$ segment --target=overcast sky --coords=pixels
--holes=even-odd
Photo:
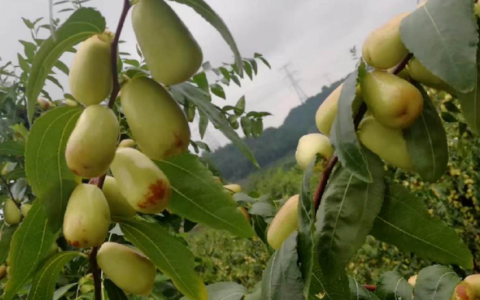
[[[288,81],[281,67],[290,63],[290,69],[296,71],[295,75],[306,94],[312,96],[318,93],[323,85],[327,85],[352,71],[356,63],[348,50],[354,46],[360,50],[363,41],[370,31],[381,25],[399,13],[414,10],[417,0],[210,0],[205,1],[224,19],[231,31],[244,57],[252,57],[254,52],[262,53],[272,65],[271,71],[262,65],[259,69],[259,74],[252,82],[247,78],[242,81],[242,88],[232,86],[226,89],[227,101],[215,99],[216,103],[234,104],[242,95],[246,96],[247,110],[268,111],[274,115],[265,119],[265,127],[279,127],[291,109],[299,104],[299,99]],[[12,1],[0,0],[1,5],[0,16],[1,23],[0,38],[2,45],[0,49],[0,56],[4,62],[11,60],[17,63],[16,54],[24,48],[18,43],[19,39],[30,40],[28,29],[23,24],[21,16],[31,19],[48,16],[48,0],[20,0]],[[188,7],[169,1],[189,28],[203,49],[204,61],[210,61],[213,67],[233,60],[232,53],[219,34],[207,23]],[[121,11],[121,0],[92,0],[88,4],[99,9],[106,19],[108,27],[114,31]],[[128,42],[121,45],[121,51],[129,52],[136,55],[134,35],[129,18],[121,38]],[[207,142],[215,148],[225,143],[226,139],[210,125],[207,134]],[[67,55],[61,59],[69,66],[73,57]],[[53,95],[62,95],[61,91],[53,87],[49,87]],[[64,20],[69,13],[55,14]],[[67,78],[62,78],[65,87],[68,91]]]

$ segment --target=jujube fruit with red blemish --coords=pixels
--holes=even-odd
[[[129,148],[121,148],[116,151],[115,158],[110,167],[121,193],[135,210],[145,213],[161,213],[167,206],[171,197],[171,188],[169,180],[165,175],[146,155],[135,149]]]
[[[112,242],[108,242],[103,244],[98,252],[97,259],[98,264],[108,278],[109,278],[120,288],[126,292],[131,294],[148,296],[151,292],[155,281],[156,271],[156,267],[148,258],[137,251],[127,246]]]
[[[111,220],[108,204],[102,191],[97,186],[89,184],[79,184],[71,194],[64,217],[63,232],[65,238],[70,245],[79,248],[87,248],[100,246],[105,240],[107,236],[109,227]]]
[[[132,24],[139,46],[142,51],[153,78],[157,81],[169,86],[183,82],[187,80],[197,72],[201,65],[203,58],[201,49],[187,28],[171,7],[163,0],[141,0],[133,6],[132,19]]]
[[[361,83],[362,94],[365,102],[375,118],[379,122],[385,126],[395,129],[404,129],[410,127],[421,114],[423,109],[423,97],[421,93],[417,88],[407,81],[395,75],[380,71],[374,71],[365,75]]]
[[[455,288],[453,295],[451,296],[451,300],[473,300],[477,299],[475,296],[475,292],[472,286],[468,282],[464,281],[461,281]]]
[[[127,119],[128,124],[135,140],[142,152],[152,159],[161,160],[167,157],[178,155],[187,150],[190,142],[190,132],[187,120],[182,110],[167,90],[151,79],[144,77],[133,79],[122,88],[121,100],[123,111]]]
[[[107,171],[110,164],[113,160],[117,146],[117,142],[119,134],[119,123],[113,111],[107,107],[96,105],[92,105],[85,109],[78,120],[76,125],[68,140],[66,148],[66,162],[71,171],[79,176],[85,178],[91,178],[104,175]]]
[[[112,78],[111,63],[111,44],[113,37],[111,33],[107,33],[94,35],[81,44],[74,58],[69,74],[69,80],[71,92],[75,99],[87,106],[101,103],[107,97],[111,91],[113,82]]]

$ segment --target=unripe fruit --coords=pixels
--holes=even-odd
[[[124,139],[126,140],[122,140],[119,144],[118,148],[126,148],[126,147],[130,148],[134,148],[136,146],[136,142],[132,139]]]
[[[234,194],[237,193],[241,193],[242,191],[242,187],[240,185],[236,184],[227,184],[229,185],[224,185],[224,189],[228,190],[229,191]]]
[[[133,7],[132,18],[132,22],[137,41],[143,53],[148,66],[154,79],[168,86],[184,82],[194,75],[201,65],[203,59],[201,49],[184,24],[169,5],[162,0],[141,0]]]
[[[121,148],[116,151],[115,158],[111,165],[111,170],[117,182],[118,187],[121,193],[135,210],[145,213],[160,213],[166,208],[170,200],[171,194],[171,188],[169,180],[161,170],[145,155],[139,151],[131,148]]]
[[[241,212],[244,216],[248,223],[250,223],[250,216],[246,209],[244,207],[240,206],[236,208],[238,209],[237,210]]]
[[[97,105],[93,105],[86,108],[81,115],[67,143],[66,150],[66,161],[69,168],[76,174],[84,178],[91,178],[100,176],[106,173],[110,164],[113,160],[117,146],[117,141],[119,133],[119,124],[117,118],[112,110],[107,107]]]
[[[418,275],[413,275],[415,276],[411,276],[408,280],[408,282],[413,288],[415,287]]]
[[[79,105],[77,101],[69,99],[65,99],[67,100],[64,100],[64,104],[67,106],[72,107],[77,107]]]
[[[63,230],[64,236],[68,243],[74,247],[81,248],[98,247],[104,242],[107,236],[110,223],[110,214],[107,202],[101,190],[96,186],[88,184],[82,184],[77,186],[70,197],[65,214],[63,226]]]
[[[401,62],[408,54],[409,52],[402,42],[400,32],[400,25],[402,21],[410,13],[404,13],[395,17],[386,24],[370,33],[363,45],[363,58],[367,64],[375,68],[384,70],[395,66]]]
[[[72,94],[76,100],[87,106],[97,104],[103,101],[108,96],[112,89],[112,85],[111,56],[111,46],[112,38],[110,33],[105,33],[92,36],[82,43],[75,55],[69,74],[70,89]]]
[[[8,199],[5,201],[3,213],[4,213],[4,219],[6,223],[10,225],[14,225],[20,223],[21,219],[21,217],[20,210],[12,199]]]
[[[0,280],[2,280],[7,274],[7,269],[6,271],[7,267],[5,265],[1,265],[0,268]]]
[[[108,203],[110,210],[111,216],[128,217],[133,217],[136,213],[135,209],[133,208],[121,193],[118,187],[116,180],[110,176],[106,176],[105,181],[103,187],[103,192]]]
[[[474,290],[470,284],[464,281],[457,285],[453,294],[451,298],[451,300],[476,300]]]
[[[151,293],[156,275],[156,269],[153,263],[146,257],[133,249],[123,245],[111,242],[107,242],[102,245],[98,253],[97,258],[98,264],[105,274],[120,288],[126,292],[131,294],[147,296]]]
[[[330,159],[334,151],[330,142],[329,138],[321,134],[309,134],[300,138],[297,148],[295,156],[298,164],[301,169],[305,170],[308,166],[312,160],[316,159],[316,154],[320,154],[326,160]]]
[[[380,123],[374,118],[370,116],[366,118],[360,123],[358,135],[362,144],[381,158],[387,163],[405,170],[413,170],[413,164],[407,148],[406,142],[404,138],[401,130],[388,128]]]
[[[82,294],[86,294],[94,290],[95,289],[94,287],[93,276],[90,272],[90,274],[88,274],[84,277],[80,278],[78,285],[80,286],[80,290]]]
[[[180,154],[187,150],[190,142],[190,132],[188,123],[183,112],[171,95],[159,84],[150,79],[145,77],[135,78],[123,87],[121,100],[123,111],[135,139],[143,153],[152,159],[161,160],[166,157],[173,156]],[[141,0],[144,1],[153,1],[151,0]]]
[[[288,200],[282,207],[278,212],[273,220],[270,225],[268,230],[267,237],[268,242],[271,247],[276,250],[280,248],[283,243],[294,231],[298,229],[298,211],[299,195],[295,195]]]
[[[474,275],[467,276],[464,280],[464,282],[468,283],[473,289],[476,299],[480,299],[480,274],[472,274]]]
[[[32,204],[23,204],[21,207],[21,214],[25,217],[27,217],[28,213],[32,207]]]
[[[377,121],[388,127],[396,129],[402,129],[410,127],[420,115],[423,109],[423,97],[420,91],[410,83],[394,75],[379,71],[375,71],[365,75],[361,84],[362,92],[365,102]]]
[[[339,100],[343,84],[342,84],[333,91],[323,102],[317,110],[315,119],[317,127],[319,131],[328,136],[330,135],[331,128],[334,121],[336,117],[337,113],[338,100]]]
[[[447,91],[448,92],[453,93],[454,91],[448,84],[441,79],[436,76],[423,66],[418,59],[412,58],[408,64],[408,71],[411,78],[425,85],[426,86],[441,90]]]

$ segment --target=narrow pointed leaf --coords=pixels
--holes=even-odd
[[[264,271],[262,279],[262,295],[261,299],[268,300],[303,300],[303,285],[301,273],[297,264],[298,259],[297,246],[297,233],[295,232],[284,242],[280,249],[275,252],[270,259],[265,270]]]
[[[235,63],[242,77],[242,58],[239,50],[234,39],[227,26],[221,18],[207,3],[202,0],[171,0],[173,1],[184,4],[189,6],[193,9],[208,22],[218,31],[229,46],[233,52],[235,56]]]
[[[15,141],[5,141],[7,142],[0,143],[0,155],[13,156],[23,157],[25,152],[25,144],[21,142]]]
[[[195,272],[195,263],[193,255],[185,244],[170,234],[169,230],[156,223],[151,223],[138,219],[124,219],[119,221],[121,229],[127,239],[152,260],[153,264],[172,280],[177,289],[191,300],[208,300],[207,291],[205,286],[201,279]]]
[[[34,193],[44,208],[49,219],[49,225],[52,226],[53,231],[57,231],[61,225],[68,200],[73,190],[80,180],[77,176],[70,171],[66,163],[65,156],[65,152],[67,140],[74,128],[77,120],[83,110],[76,108],[62,107],[50,111],[37,120],[33,126],[28,138],[26,149],[26,172],[28,181],[31,186]]]
[[[64,266],[73,259],[81,254],[78,252],[68,251],[58,253],[47,259],[38,269],[33,279],[33,283],[28,295],[27,300],[46,299],[52,299],[54,295],[56,283],[58,277]]]
[[[227,119],[224,115],[219,112],[213,104],[209,102],[207,97],[202,90],[188,83],[184,83],[182,84],[176,85],[171,88],[173,94],[176,99],[186,98],[194,103],[198,109],[204,112],[212,123],[217,128],[238,148],[242,151],[245,155],[256,167],[260,167],[251,150],[243,139],[242,140],[230,125]]]
[[[357,70],[349,76],[343,85],[338,103],[338,113],[331,130],[331,140],[341,164],[349,171],[357,177],[366,182],[373,182],[373,176],[368,164],[368,160],[362,146],[358,140],[354,124],[354,118],[358,105],[355,100],[356,98],[356,86],[359,75],[359,71]]]
[[[106,24],[105,20],[99,12],[91,8],[80,8],[73,13],[58,29],[55,34],[43,42],[34,59],[28,81],[26,95],[28,102],[28,118],[31,124],[37,98],[43,88],[48,75],[50,71],[55,65],[62,54],[77,44],[95,34],[101,33],[105,30]]]
[[[439,0],[431,0],[402,20],[401,33],[403,43],[427,69],[457,90],[464,93],[472,91],[476,82],[476,58],[478,39],[477,28],[474,15],[472,1],[468,0],[449,1]]]
[[[382,275],[377,285],[377,290],[376,288],[375,293],[380,300],[396,300],[400,299],[405,300],[413,300],[413,288],[398,272],[390,271],[383,274]]]
[[[450,299],[454,292],[456,286],[461,280],[454,271],[444,266],[436,265],[425,268],[419,272],[414,291],[414,300],[422,300],[426,299],[431,300],[439,300]]]
[[[195,222],[205,224],[218,229],[225,230],[242,237],[251,237],[254,233],[252,228],[246,220],[241,212],[236,209],[237,206],[234,200],[214,178],[210,171],[201,163],[197,157],[188,153],[179,156],[156,162],[169,179],[172,186],[172,197],[168,208],[174,213]]]
[[[388,185],[384,202],[382,209],[376,220],[371,234],[376,238],[382,241],[396,246],[402,251],[407,253],[412,252],[422,258],[428,259],[445,265],[452,264],[456,264],[470,270],[473,266],[473,258],[468,248],[452,228],[439,219],[431,217],[425,204],[421,200],[408,190],[399,184],[392,183]]]
[[[373,225],[376,218],[381,209],[385,193],[384,172],[383,163],[373,154],[365,149],[368,158],[373,180],[373,183],[367,183],[359,179],[343,167],[336,169],[325,191],[320,208],[317,214],[316,233],[318,240],[319,255],[317,256],[323,269],[332,274],[343,271],[346,264],[354,253],[362,246]]]
[[[5,261],[8,256],[10,248],[10,245],[13,235],[19,226],[10,226],[8,227],[3,227],[5,228],[1,231],[0,246],[0,263],[1,265]]]
[[[403,134],[406,141],[408,150],[416,172],[421,176],[424,181],[435,182],[446,172],[448,161],[448,147],[446,133],[435,106],[421,85],[414,84],[422,93],[424,100],[424,107],[422,113],[411,127],[406,129]]]
[[[480,135],[480,47],[477,54],[477,61],[476,68],[477,74],[476,83],[473,91],[466,93],[458,93],[458,98],[460,102],[462,111],[466,122],[474,134]]]
[[[16,294],[33,275],[38,266],[47,255],[51,246],[55,240],[56,236],[48,227],[48,221],[44,211],[39,201],[35,201],[28,215],[13,235],[9,257],[10,265],[10,276],[5,288],[4,300],[12,300]]]

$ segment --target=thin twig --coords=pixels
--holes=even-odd
[[[335,166],[338,161],[338,157],[334,154],[329,161],[326,167],[323,172],[318,185],[313,199],[315,214],[317,213],[319,207],[329,179],[333,170]],[[355,116],[354,121],[354,125],[355,131],[358,130],[359,125],[365,114],[367,110],[367,106],[363,102]],[[389,73],[396,75],[402,71],[406,66],[410,60],[414,55],[410,53],[394,68]]]
[[[131,6],[129,0],[124,0],[124,4],[122,12],[117,28],[115,35],[114,41],[112,42],[111,55],[111,61],[113,80],[113,87],[108,106],[112,108],[114,104],[118,94],[120,90],[120,84],[118,78],[117,56],[118,52],[118,45],[123,27],[129,10]]]
[[[118,50],[118,45],[125,21],[131,5],[129,0],[124,0],[123,8],[118,24],[114,39],[111,46],[111,65],[113,81],[113,86],[111,95],[109,100],[108,107],[113,108],[116,99],[120,90],[120,85],[118,77],[118,68],[117,64]],[[95,291],[95,300],[102,300],[102,282],[100,270],[98,266],[96,258],[98,251],[98,247],[93,247],[90,256],[90,263],[91,271],[93,275]],[[96,184],[102,190],[106,175],[106,174],[98,178],[93,179],[89,182],[92,184]]]

